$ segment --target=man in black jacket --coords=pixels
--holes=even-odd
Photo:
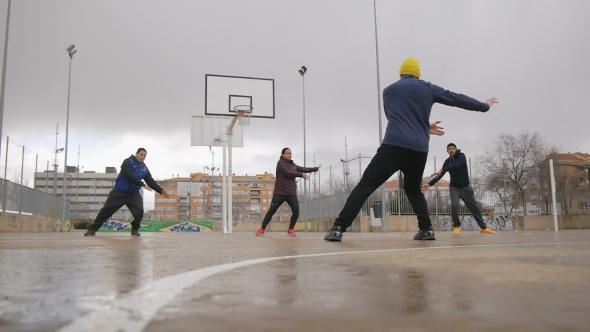
[[[487,227],[484,221],[476,200],[474,196],[474,192],[470,184],[468,169],[465,156],[461,151],[457,149],[454,143],[447,144],[447,151],[450,157],[446,159],[441,170],[431,175],[434,178],[426,185],[422,186],[422,193],[424,193],[444,176],[446,172],[449,172],[451,180],[450,184],[451,210],[451,214],[454,228],[452,234],[460,234],[460,230],[461,222],[459,218],[459,199],[462,199],[472,214],[481,229],[481,233],[492,234],[496,233]]]

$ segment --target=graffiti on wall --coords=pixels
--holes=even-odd
[[[514,226],[517,222],[516,217],[505,215],[494,215],[489,217],[484,215],[483,219],[487,227],[494,230],[514,230]],[[441,215],[437,216],[431,216],[433,227],[435,231],[451,231],[453,228],[453,223],[450,215]],[[480,228],[472,215],[461,215],[459,218],[461,222],[461,229],[467,231],[479,230]]]
[[[209,222],[205,221],[201,222],[181,222],[175,221],[171,222],[149,221],[141,221],[140,231],[145,232],[209,232],[213,231],[213,222]],[[108,232],[129,231],[131,230],[131,222],[125,221],[109,220],[103,224],[99,231],[104,231]]]

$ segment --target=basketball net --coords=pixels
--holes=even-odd
[[[239,125],[244,126],[249,126],[253,107],[252,107],[248,105],[238,105],[233,107],[239,121]]]

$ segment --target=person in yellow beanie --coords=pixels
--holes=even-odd
[[[412,75],[416,77],[416,78],[420,78],[421,77],[420,66],[419,61],[414,58],[407,58],[402,64],[399,72],[400,76],[407,75]]]
[[[426,164],[429,144],[429,135],[444,135],[443,128],[438,127],[439,121],[430,124],[430,116],[433,103],[439,103],[478,112],[487,112],[493,104],[497,103],[496,98],[489,98],[484,103],[464,95],[455,93],[420,79],[421,71],[419,62],[414,58],[407,58],[402,64],[399,71],[400,79],[383,90],[383,102],[388,124],[382,144],[366,169],[359,183],[352,191],[332,228],[323,239],[327,241],[341,241],[344,233],[358,214],[367,198],[396,172],[401,170],[404,175],[404,190],[417,217],[419,229],[418,233],[414,236],[414,240],[435,240],[426,200],[421,191],[422,178]]]

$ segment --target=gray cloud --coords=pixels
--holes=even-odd
[[[281,148],[291,146],[296,162],[303,165],[302,81],[297,71],[302,64],[310,69],[306,75],[306,142],[308,166],[315,155],[317,164],[336,165],[344,155],[344,140],[347,136],[349,154],[373,155],[378,144],[377,93],[373,10],[372,1],[181,1],[149,2],[136,0],[116,1],[28,1],[12,3],[3,134],[11,136],[47,160],[53,157],[56,122],[60,122],[60,146],[64,140],[69,58],[64,48],[73,42],[79,51],[73,58],[69,149],[69,164],[77,164],[77,145],[81,146],[80,165],[103,172],[105,166],[117,166],[140,145],[149,149],[147,163],[158,178],[200,171],[212,162],[208,147],[190,147],[190,116],[203,115],[205,74],[275,78],[276,119],[252,119],[250,127],[245,127],[245,148],[234,148],[234,172],[239,174],[273,172]],[[472,158],[483,154],[500,132],[539,131],[548,141],[566,151],[590,152],[590,140],[584,107],[588,104],[590,46],[584,37],[590,26],[585,16],[590,10],[590,3],[581,1],[542,2],[532,1],[426,1],[417,2],[377,1],[381,89],[398,79],[399,64],[410,55],[421,61],[423,79],[481,100],[494,96],[501,102],[484,115],[438,105],[434,107],[431,120],[442,120],[448,135],[431,139],[431,156],[426,174],[433,168],[432,157],[443,160],[447,142],[454,141]],[[221,166],[221,148],[216,148],[215,164]],[[5,2],[1,2],[0,17],[5,17]]]

